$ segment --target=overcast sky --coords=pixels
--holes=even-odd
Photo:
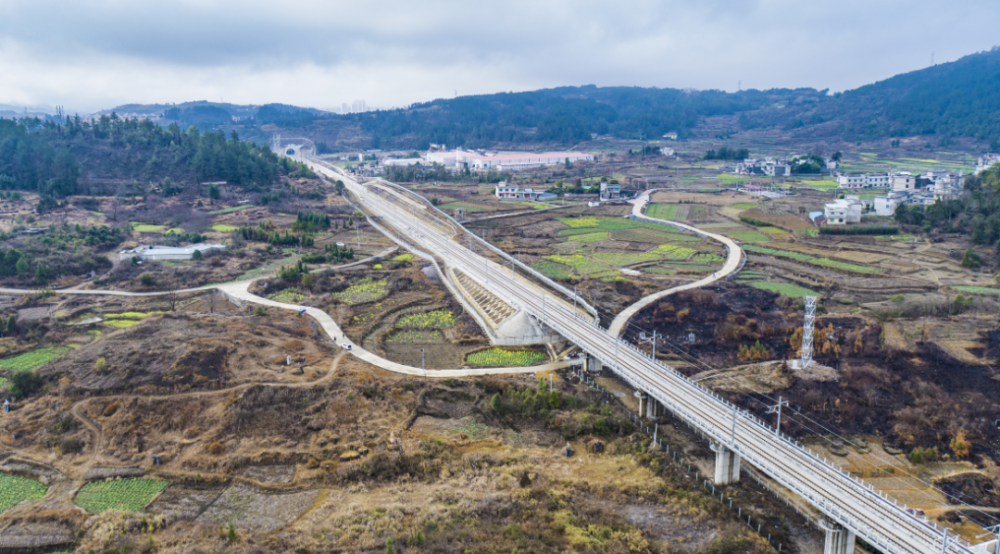
[[[589,84],[736,90],[741,81],[743,88],[810,87],[843,90],[930,65],[932,50],[939,64],[999,44],[1000,1],[853,0],[656,0],[644,1],[536,0],[472,1],[208,0],[157,2],[130,0],[4,0],[0,26],[0,104],[37,106],[60,105],[86,113],[127,103],[161,103],[206,100],[251,104],[277,102],[328,109],[362,98],[371,107],[390,107],[450,96]]]

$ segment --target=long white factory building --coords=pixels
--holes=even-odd
[[[546,152],[542,153],[520,152],[487,153],[483,154],[458,149],[448,152],[434,152],[426,154],[426,161],[433,163],[438,163],[451,168],[461,169],[482,170],[495,169],[500,171],[507,170],[517,170],[540,166],[561,164],[567,161],[571,162],[593,160],[594,156],[590,154],[579,152]]]

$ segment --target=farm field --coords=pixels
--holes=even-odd
[[[108,481],[94,481],[86,483],[76,495],[75,503],[89,513],[98,513],[110,510],[119,510],[131,512],[137,512],[141,510],[151,502],[155,496],[165,489],[169,483],[167,481],[139,478]]]
[[[352,285],[342,292],[331,295],[340,301],[350,305],[374,301],[382,297],[388,292],[386,290],[387,280],[378,280],[366,278]]]
[[[412,314],[404,316],[396,321],[396,327],[403,328],[423,329],[436,328],[448,328],[452,327],[456,324],[456,320],[451,311],[447,310],[436,310],[430,312],[418,314]]]
[[[487,367],[526,367],[538,364],[546,360],[546,355],[540,352],[530,351],[512,351],[499,348],[490,348],[490,349],[474,352],[465,357],[468,363],[476,366]]]
[[[24,501],[34,500],[43,498],[48,488],[38,481],[4,473],[0,473],[0,513]]]
[[[33,370],[40,367],[66,353],[72,349],[65,347],[48,347],[46,348],[41,348],[21,354],[17,356],[0,360],[0,369],[5,369],[15,371]]]
[[[800,298],[806,296],[821,296],[819,293],[798,285],[790,283],[778,283],[761,280],[753,280],[746,283],[759,289],[777,293],[787,297]]]

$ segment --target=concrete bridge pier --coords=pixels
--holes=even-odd
[[[638,413],[639,417],[647,417],[647,415],[649,400],[648,395],[644,392],[640,390],[634,391],[634,396],[638,399],[639,405]]]
[[[586,356],[586,360],[585,367],[586,371],[592,374],[597,374],[601,372],[603,366],[601,362],[597,357],[592,355],[588,353]]]
[[[819,523],[820,527],[825,533],[824,554],[853,554],[855,547],[855,534],[834,521],[823,518]]]
[[[653,398],[649,396],[647,403],[646,418],[655,418],[659,416],[662,411],[658,402]]]
[[[714,481],[716,485],[722,485],[732,483],[739,481],[740,473],[740,455],[721,443],[713,441],[709,446],[716,454]]]

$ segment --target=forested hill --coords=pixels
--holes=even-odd
[[[813,89],[729,92],[718,91],[685,91],[674,89],[581,86],[565,87],[518,93],[505,93],[444,99],[412,106],[408,109],[354,114],[342,117],[358,123],[361,130],[372,137],[372,145],[378,147],[425,147],[431,143],[471,147],[484,147],[495,143],[556,142],[567,144],[590,139],[591,133],[637,139],[654,139],[672,131],[684,137],[704,116],[736,114],[779,101],[817,103],[823,94]]]
[[[269,189],[284,174],[310,174],[307,169],[276,155],[267,148],[243,141],[234,133],[227,137],[221,132],[201,133],[193,127],[183,131],[174,123],[164,128],[148,120],[122,119],[112,115],[91,123],[74,118],[63,124],[33,118],[18,120],[0,119],[0,189],[36,191],[44,196],[58,198],[89,191],[80,189],[80,184],[97,179],[123,180],[144,183],[164,183],[165,194],[175,194],[203,181],[223,181],[240,185],[245,191],[263,191]]]
[[[847,92],[822,107],[820,112],[831,117],[843,118],[847,124],[846,132],[853,135],[877,137],[934,134],[945,136],[965,136],[994,141],[1000,138],[1000,47],[995,47],[990,51],[966,56],[954,62],[941,64],[922,70],[903,74]]]

